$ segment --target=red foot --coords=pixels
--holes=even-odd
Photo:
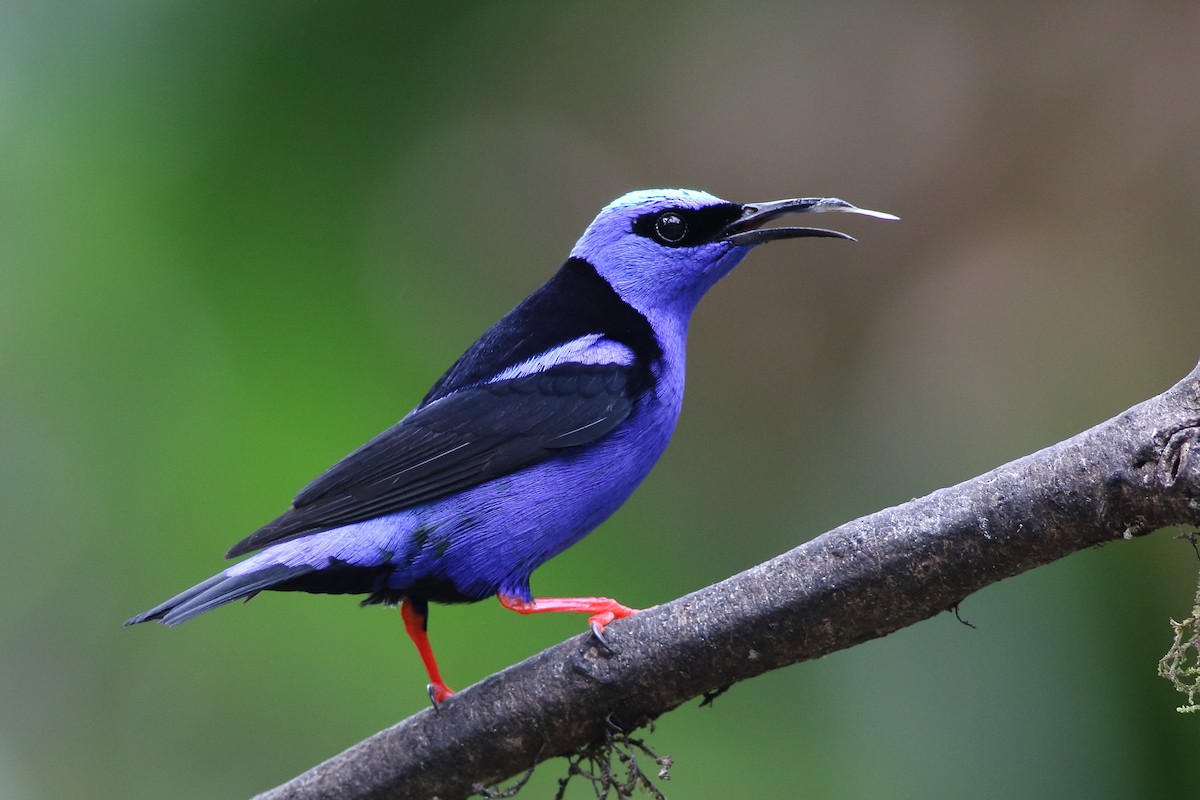
[[[408,597],[401,602],[400,611],[406,631],[415,644],[430,679],[427,689],[430,698],[435,708],[454,693],[445,683],[441,677],[427,635],[427,612],[418,610]]]
[[[639,609],[629,608],[609,598],[595,597],[563,598],[536,598],[531,601],[525,601],[515,597],[499,593],[498,598],[503,607],[524,614],[555,612],[579,612],[592,614],[588,621],[593,632],[603,643],[603,632],[606,626],[614,620],[639,613]]]
[[[427,685],[427,691],[431,701],[435,708],[442,702],[456,693],[444,684],[440,683],[431,683]]]

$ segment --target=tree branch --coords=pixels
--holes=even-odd
[[[255,800],[458,798],[471,795],[473,785],[493,783],[603,738],[607,723],[630,729],[705,693],[789,664],[815,658],[892,632],[953,607],[984,586],[1092,546],[1179,524],[1200,525],[1200,364],[1184,380],[1166,392],[1072,438],[960,484],[846,524],[769,561],[719,583],[612,625],[605,633],[614,652],[605,652],[586,634],[572,638],[480,682],[446,701],[437,714],[429,708],[358,744]]]

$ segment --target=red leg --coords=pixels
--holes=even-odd
[[[615,619],[623,618],[638,613],[639,609],[629,608],[609,598],[595,597],[565,598],[536,598],[530,602],[501,593],[497,596],[503,607],[524,614],[555,612],[579,612],[593,614],[589,619],[589,625],[597,638],[604,644],[603,633],[605,627]]]
[[[407,596],[401,603],[400,611],[406,630],[416,647],[429,676],[430,683],[428,687],[429,696],[435,707],[454,693],[445,683],[441,677],[427,635],[427,606],[420,602],[420,610]]]

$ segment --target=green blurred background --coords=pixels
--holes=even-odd
[[[761,3],[34,2],[0,1],[0,499],[5,531],[0,612],[0,798],[238,798],[271,787],[427,704],[421,667],[394,611],[356,608],[354,599],[270,594],[171,630],[119,622],[220,569],[225,548],[279,512],[306,480],[402,415],[477,334],[551,274],[599,207],[630,188],[689,185],[742,201],[827,193],[902,215],[902,224],[838,220],[862,242],[790,242],[759,251],[702,305],[693,324],[688,403],[671,450],[635,498],[597,533],[534,575],[540,594],[609,594],[637,607],[660,603],[766,559],[841,522],[964,479],[1090,426],[1171,385],[1196,362],[1200,178],[1200,4],[1175,2]],[[677,761],[666,790],[674,798],[1160,798],[1194,791],[1200,720],[1175,714],[1181,700],[1154,674],[1174,617],[1189,611],[1197,563],[1188,547],[1163,534],[1078,555],[980,592],[962,606],[975,631],[944,615],[879,641],[738,685],[711,709],[685,708],[662,719],[651,744]],[[581,629],[580,617],[522,618],[487,604],[433,610],[432,629],[448,682],[463,687]],[[549,797],[562,762],[541,767],[523,797]]]

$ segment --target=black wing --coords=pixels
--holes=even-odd
[[[445,496],[532,465],[560,450],[592,442],[615,428],[630,415],[634,398],[632,387],[635,366],[562,364],[536,374],[466,388],[422,406],[326,471],[296,496],[291,509],[230,549],[227,556],[231,558],[292,537],[377,517]]]
[[[652,326],[643,314],[625,301],[588,261],[571,257],[549,281],[507,314],[468,349],[433,386],[421,404],[427,404],[467,387],[481,383],[503,370],[533,359],[556,346],[597,333],[630,349],[639,368],[632,373],[635,393],[650,387],[655,379],[649,368],[662,358],[662,349]]]

